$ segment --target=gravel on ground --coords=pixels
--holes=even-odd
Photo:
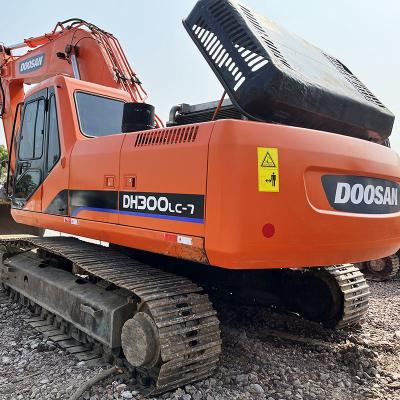
[[[217,400],[230,399],[301,400],[350,399],[354,400],[375,399],[396,400],[400,399],[400,319],[398,315],[400,308],[400,277],[389,282],[371,282],[370,310],[362,326],[348,331],[333,331],[300,319],[296,316],[279,313],[272,309],[262,309],[234,304],[227,301],[218,300],[215,305],[219,313],[224,344],[222,357],[217,372],[210,378],[152,399],[175,400]],[[103,367],[90,366],[83,362],[79,362],[49,341],[22,320],[31,314],[19,304],[6,303],[0,305],[0,400],[59,399],[68,400],[81,384],[96,375]],[[135,377],[122,374],[113,376],[96,385],[81,397],[86,400],[145,399]]]

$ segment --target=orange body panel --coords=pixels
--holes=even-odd
[[[98,138],[89,138],[78,141],[73,150],[71,156],[70,181],[69,186],[69,190],[96,190],[107,191],[118,190],[119,186],[119,161],[122,144],[124,139],[124,135],[115,135]],[[94,221],[105,222],[114,224],[118,224],[118,214],[93,212],[91,211],[82,211],[79,215],[80,218]]]
[[[211,135],[213,124],[204,124],[196,127],[196,140],[192,142],[152,145],[135,146],[137,134],[130,134],[126,135],[121,155],[121,179],[122,185],[121,190],[125,192],[146,192],[169,193],[202,194],[206,194],[207,188],[207,170],[208,146]],[[203,224],[161,219],[132,216],[121,214],[118,222],[123,225],[132,225],[144,228],[203,237],[205,233]],[[159,132],[169,132],[173,135],[184,134],[185,128],[168,128]],[[136,184],[135,191],[125,185],[127,176],[135,176]]]
[[[210,146],[207,199],[206,250],[211,263],[231,268],[295,267],[325,265],[374,259],[396,252],[400,244],[400,214],[379,215],[343,213],[333,210],[328,201],[321,182],[321,176],[327,174],[368,176],[388,179],[399,182],[400,170],[400,158],[396,153],[385,147],[350,137],[298,128],[260,123],[236,121],[216,122]],[[280,193],[258,193],[257,150],[258,146],[279,148],[280,182]],[[267,223],[273,224],[276,230],[275,234],[270,238],[263,237],[262,228]]]
[[[127,95],[123,91],[60,76],[41,83],[35,91],[47,86],[55,86],[61,142],[61,159],[23,210],[14,209],[12,213],[18,222],[47,228],[162,254],[170,255],[226,268],[251,269],[317,266],[379,258],[395,252],[400,244],[400,213],[384,214],[358,214],[336,211],[329,204],[321,182],[321,175],[353,175],[380,178],[400,183],[400,157],[388,148],[357,139],[322,132],[271,124],[232,120],[219,121],[194,125],[94,138],[85,137],[80,131],[75,109],[74,94],[77,89],[129,101]],[[113,208],[71,207],[71,196],[76,191],[98,191],[114,194],[116,202],[121,201],[122,193],[134,194],[143,192],[192,195],[204,197],[204,216],[196,220],[167,219],[158,216],[122,212],[118,204]],[[259,192],[257,147],[278,148],[280,192]],[[50,215],[45,212],[56,195],[65,190],[69,191],[69,208],[67,215]],[[263,235],[263,226],[268,223],[274,226],[275,234],[268,238]],[[41,199],[41,209],[37,209]]]

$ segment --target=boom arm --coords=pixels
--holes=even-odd
[[[144,102],[147,97],[147,94],[129,63],[117,39],[111,34],[106,32],[91,24],[79,19],[71,19],[57,24],[52,32],[35,38],[25,39],[22,43],[10,46],[0,45],[0,115],[2,116],[7,145],[10,151],[14,117],[18,104],[24,101],[24,84],[38,83],[52,76],[63,74],[94,83],[123,90],[128,92],[133,102]],[[13,50],[26,47],[30,50],[19,57],[13,54]],[[162,127],[162,122],[157,118],[157,125]]]

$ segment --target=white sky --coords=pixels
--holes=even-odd
[[[47,0],[39,2],[24,2],[23,8],[19,2],[9,2],[2,10],[2,21],[0,27],[0,41],[7,44],[19,42],[28,37],[40,35],[51,30],[57,21],[73,17],[83,18],[112,33],[119,38],[131,63],[150,94],[149,102],[155,105],[158,113],[165,121],[172,105],[183,102],[192,103],[215,100],[221,96],[222,88],[209,67],[187,34],[181,23],[182,18],[186,17],[195,4],[195,0],[121,0],[112,3],[102,0],[57,2]],[[242,0],[247,5],[338,58],[396,115],[400,117],[400,52],[398,42],[400,38],[400,0],[337,0],[330,2],[315,0]],[[400,125],[397,121],[391,139],[393,148],[400,152]],[[4,143],[3,131],[0,126],[0,143]]]

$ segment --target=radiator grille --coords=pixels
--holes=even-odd
[[[202,111],[180,114],[176,115],[176,123],[179,125],[185,125],[198,123],[207,122],[211,121],[213,117],[215,112],[215,107],[210,109],[202,110]],[[216,118],[218,120],[229,119],[233,119],[242,120],[243,116],[238,109],[232,105],[230,106],[221,108]]]

